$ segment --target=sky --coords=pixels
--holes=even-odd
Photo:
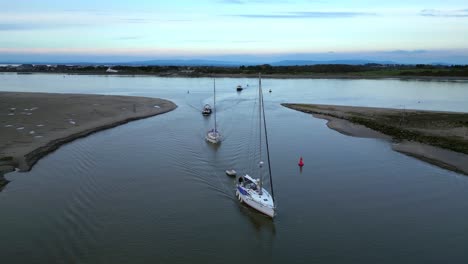
[[[115,0],[111,1],[95,0],[0,0],[0,62],[52,61],[63,62],[87,61],[92,62],[114,62],[173,59],[203,59],[233,61],[264,62],[283,60],[327,60],[360,59],[406,63],[426,63],[441,62],[457,64],[468,64],[468,0],[394,0],[390,1],[362,0],[347,1],[341,0],[191,0],[149,0],[133,1]]]

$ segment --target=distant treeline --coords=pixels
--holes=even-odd
[[[111,68],[123,73],[161,74],[162,73],[179,73],[191,76],[204,76],[212,74],[255,74],[260,73],[268,75],[333,75],[380,76],[384,75],[393,76],[453,76],[468,77],[468,65],[461,66],[417,65],[386,65],[376,64],[356,65],[334,64],[313,65],[293,66],[273,66],[266,64],[262,65],[233,67],[207,66],[195,66],[191,67],[179,66],[141,66],[137,67],[127,66],[116,66]]]
[[[318,65],[290,66],[273,66],[265,64],[267,65],[247,66],[241,66],[237,68],[215,67],[200,67],[196,68],[196,71],[202,73],[241,74],[255,74],[260,72],[263,74],[283,74],[287,75],[320,74],[334,75],[332,74],[369,75],[375,74],[378,75],[386,74],[395,75],[412,75],[435,76],[468,76],[468,66],[443,66],[421,65],[414,65],[410,66],[406,65],[383,65],[377,64],[355,65],[328,64]]]
[[[218,74],[231,75],[243,74],[248,75],[260,73],[267,75],[297,75],[314,77],[315,76],[325,76],[334,75],[355,77],[416,76],[457,77],[468,77],[468,65],[454,65],[450,66],[440,65],[426,65],[422,64],[414,65],[395,65],[373,64],[357,65],[335,64],[304,65],[290,66],[274,66],[266,64],[253,66],[226,67],[220,66],[88,66],[56,65],[52,66],[40,65],[29,65],[31,64],[14,67],[0,67],[0,71],[7,72],[47,72],[70,73],[109,74],[144,74],[166,76],[185,76],[194,77],[214,75]]]

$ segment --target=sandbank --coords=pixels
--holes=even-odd
[[[449,170],[468,175],[468,113],[464,113],[402,109],[344,106],[307,104],[281,104],[284,106],[296,110],[311,114],[315,117],[328,120],[327,126],[343,134],[358,137],[379,138],[391,141],[394,150]]]
[[[7,182],[3,177],[4,173],[17,169],[21,171],[27,171],[42,157],[60,146],[77,138],[86,136],[97,131],[113,127],[135,120],[160,114],[173,110],[177,107],[172,101],[155,98],[104,95],[70,94],[38,93],[8,92],[0,92],[0,190]]]

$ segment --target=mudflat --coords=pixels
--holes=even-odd
[[[29,170],[34,163],[43,156],[56,149],[61,145],[94,132],[119,125],[134,120],[156,115],[170,111],[177,107],[172,101],[155,98],[102,95],[68,94],[0,92],[0,190],[2,185],[6,184],[6,180],[2,179],[2,173],[16,169]]]
[[[460,173],[468,174],[468,113],[449,112],[383,108],[326,105],[308,104],[283,104],[283,106],[296,110],[312,114],[316,117],[328,120],[327,126],[344,134],[353,136],[389,139],[393,141],[394,150]]]

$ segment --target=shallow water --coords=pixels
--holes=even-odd
[[[218,148],[208,144],[203,139],[206,131],[213,125],[213,117],[205,118],[199,113],[204,103],[212,103],[212,79],[58,75],[35,74],[31,75],[0,74],[0,90],[11,91],[117,94],[160,97],[174,101],[179,107],[170,113],[134,122],[94,134],[66,145],[39,161],[30,172],[6,174],[11,182],[0,194],[0,214],[2,261],[10,263],[249,263],[462,263],[468,262],[468,177],[447,171],[392,151],[388,143],[382,140],[347,137],[327,128],[324,121],[280,106],[280,102],[294,102],[425,109],[468,112],[468,83],[384,80],[263,80],[265,95],[266,110],[275,193],[279,213],[273,221],[239,204],[234,198],[234,181],[223,173],[225,169],[235,168],[238,172],[255,174],[258,154],[256,135],[256,80],[219,78],[217,82],[217,107],[219,129],[225,139]],[[305,166],[301,173],[296,164],[300,156],[304,157]],[[242,93],[234,92],[236,84],[249,85]]]

